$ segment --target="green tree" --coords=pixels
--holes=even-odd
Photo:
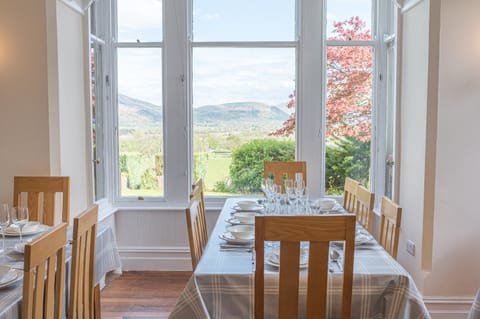
[[[232,188],[237,191],[246,193],[257,192],[261,192],[261,181],[263,177],[263,161],[292,161],[295,157],[295,145],[293,141],[281,141],[273,139],[261,139],[252,141],[242,145],[232,153],[232,161],[230,167],[230,173],[232,184]]]
[[[343,189],[345,177],[350,177],[358,181],[364,185],[368,185],[369,178],[370,158],[370,142],[363,142],[353,137],[336,138],[333,144],[327,146],[326,157],[326,174],[329,178],[326,182],[326,192],[332,194],[340,194]]]

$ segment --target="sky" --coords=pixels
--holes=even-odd
[[[212,48],[193,48],[193,106],[198,107],[203,105],[250,101],[262,102],[271,105],[285,105],[295,87],[295,52],[293,48],[258,48],[254,49]],[[295,41],[295,0],[193,0],[193,41]],[[162,106],[162,76],[161,49],[147,49],[137,50],[120,48],[118,54],[118,67],[119,93]],[[140,40],[141,42],[162,41],[162,0],[118,0],[118,20],[119,28],[118,41],[124,42]],[[327,0],[327,38],[333,27],[333,21],[341,21],[357,15],[369,24],[371,20],[371,0]]]

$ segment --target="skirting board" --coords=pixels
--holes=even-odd
[[[424,301],[427,308],[430,313],[432,319],[466,319],[469,312],[475,297],[441,297],[431,296],[429,297],[424,297]]]
[[[117,249],[119,253],[122,265],[122,270],[129,271],[149,271],[191,271],[191,264],[190,251],[188,247],[141,247],[137,246],[133,247],[124,246]]]

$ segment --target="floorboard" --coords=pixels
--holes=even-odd
[[[125,272],[119,277],[112,279],[107,279],[107,284],[101,293],[101,309],[102,319],[166,319],[173,308],[177,300],[191,275],[191,272],[158,272],[132,271],[130,272]]]

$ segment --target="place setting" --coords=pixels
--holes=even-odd
[[[13,268],[7,265],[0,265],[0,289],[2,289],[10,286],[16,283],[22,279],[23,277],[23,271],[18,269]]]
[[[235,211],[232,213],[239,212],[259,212],[263,210],[264,206],[253,200],[240,200],[242,201],[237,201],[232,208]]]
[[[221,251],[251,251],[254,243],[254,239],[255,229],[253,225],[233,225],[226,228],[227,231],[223,233],[218,237],[225,242],[220,245]]]

